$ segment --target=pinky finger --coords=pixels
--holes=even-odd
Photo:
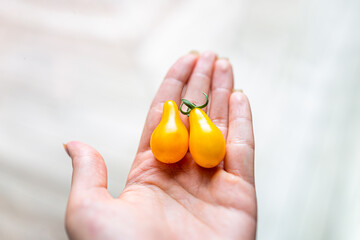
[[[227,151],[224,166],[225,170],[244,179],[252,184],[254,183],[254,140],[252,118],[250,106],[248,99],[242,92],[235,92],[231,94],[229,110],[229,126],[227,144]]]

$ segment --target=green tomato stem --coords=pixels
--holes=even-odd
[[[199,108],[200,109],[204,108],[208,105],[209,101],[209,99],[206,93],[203,92],[203,94],[204,94],[206,98],[206,102],[202,105],[201,106],[197,106],[193,103],[186,99],[181,99],[182,102],[180,106],[180,112],[185,115],[189,116],[190,112],[195,108]],[[182,108],[182,107],[184,104],[188,107],[187,111],[183,111]]]

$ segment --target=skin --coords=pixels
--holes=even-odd
[[[194,53],[183,56],[169,70],[154,99],[149,111],[137,153],[128,177],[125,188],[119,197],[113,198],[107,190],[107,171],[103,158],[94,148],[80,142],[70,142],[65,145],[68,153],[72,159],[73,169],[72,184],[66,214],[66,229],[70,239],[255,239],[256,234],[257,212],[254,178],[254,142],[250,106],[247,98],[242,92],[233,92],[233,75],[231,66],[228,60],[218,59],[214,52],[205,52],[200,55]],[[170,99],[179,105],[181,96],[199,105],[203,103],[203,91],[212,97],[208,116],[220,129],[226,140],[226,156],[219,166],[210,169],[202,168],[196,164],[188,152],[181,161],[170,165],[156,161],[150,149],[150,138],[153,131],[160,122],[163,104]],[[185,126],[189,127],[188,116],[181,116]]]

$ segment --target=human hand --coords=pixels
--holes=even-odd
[[[125,188],[118,198],[112,198],[107,189],[107,172],[105,164],[100,154],[88,145],[78,142],[68,142],[66,148],[73,162],[73,177],[66,215],[66,229],[70,239],[255,239],[256,232],[257,212],[254,178],[254,142],[250,106],[247,98],[242,92],[233,92],[233,75],[230,63],[224,59],[217,59],[213,52],[205,52],[199,56],[195,54],[188,54],[179,59],[169,70],[153,101],[148,114],[137,153],[129,174]],[[181,96],[199,105],[204,101],[202,91],[210,96],[209,116],[222,132],[227,142],[226,157],[218,167],[207,169],[198,166],[188,152],[182,160],[174,164],[164,164],[155,159],[150,148],[150,136],[161,119],[163,102],[173,99],[179,107]],[[181,116],[185,126],[189,126],[187,116]]]

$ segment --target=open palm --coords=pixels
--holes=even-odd
[[[107,172],[105,164],[100,154],[88,145],[78,142],[70,142],[65,146],[73,161],[73,176],[71,190],[66,215],[66,228],[70,239],[255,239],[257,211],[253,169],[254,162],[254,144],[250,106],[245,95],[240,92],[233,92],[233,75],[230,63],[224,59],[217,59],[215,54],[210,51],[200,54],[188,54],[179,59],[170,69],[152,103],[144,128],[137,153],[124,190],[118,198],[113,198],[107,190]],[[210,95],[209,116],[223,133],[227,143],[226,159],[217,167],[210,170],[200,167],[193,161],[190,152],[178,163],[168,165],[157,161],[150,150],[150,139],[152,132],[161,120],[163,102],[172,99],[179,105],[181,96],[197,104],[204,102],[202,91]],[[181,117],[187,128],[189,124],[186,116]]]

